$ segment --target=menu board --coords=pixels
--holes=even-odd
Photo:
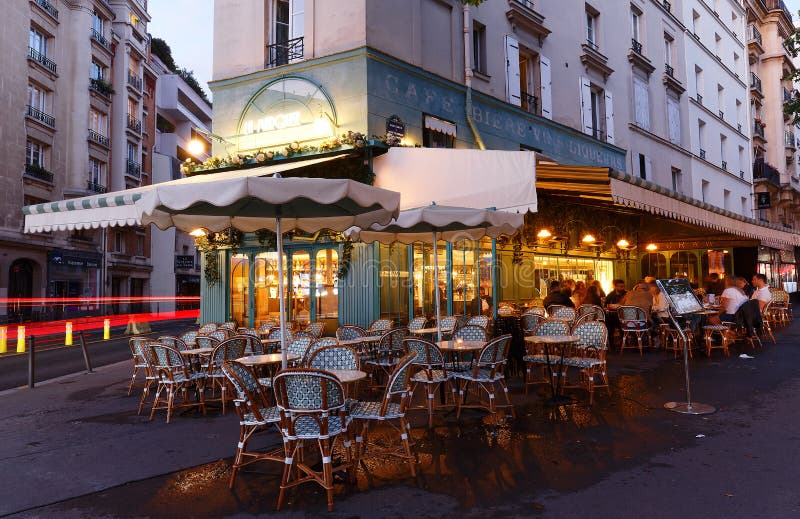
[[[693,290],[688,280],[684,278],[676,279],[660,279],[656,280],[657,285],[666,296],[676,313],[682,315],[698,312],[703,310],[702,304],[695,295]]]

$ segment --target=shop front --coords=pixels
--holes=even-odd
[[[48,297],[73,299],[80,298],[97,298],[100,292],[100,284],[102,257],[99,253],[56,250],[48,253]],[[91,315],[99,310],[97,304],[89,304],[69,303],[71,304],[53,307],[51,319],[57,319],[87,315]]]

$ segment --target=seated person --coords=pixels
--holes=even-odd
[[[555,280],[551,282],[547,297],[543,300],[543,305],[545,309],[553,305],[561,305],[570,307],[574,307],[574,303],[571,299],[571,291],[567,288],[560,288],[560,284]]]
[[[760,273],[753,276],[752,280],[755,290],[750,299],[755,299],[759,301],[759,305],[762,312],[768,303],[772,301],[772,296],[767,283],[767,279],[765,275]]]
[[[635,306],[641,308],[650,319],[653,302],[653,297],[649,289],[649,284],[640,281],[633,290],[626,294],[626,296],[621,300],[621,305],[626,306]]]
[[[654,281],[649,284],[649,291],[653,298],[652,309],[652,315],[654,323],[669,322],[669,302]]]
[[[735,322],[735,313],[748,298],[746,294],[738,287],[737,278],[733,276],[729,276],[725,280],[726,287],[720,297],[720,303],[722,307],[722,312],[719,319],[724,322]]]

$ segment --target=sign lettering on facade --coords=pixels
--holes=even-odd
[[[769,192],[763,192],[759,193],[756,193],[757,199],[757,209],[767,209],[771,207],[771,200]]]
[[[175,270],[182,269],[194,269],[194,264],[195,256],[191,255],[175,255]]]
[[[402,139],[405,135],[405,125],[401,118],[397,115],[393,115],[386,119],[386,135],[395,137],[398,139]]]

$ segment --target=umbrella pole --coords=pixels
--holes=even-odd
[[[437,324],[437,341],[442,341],[441,332],[440,303],[439,281],[438,264],[437,232],[434,229],[433,234],[433,255],[434,279],[435,288],[434,286],[435,300],[435,312]]]
[[[285,314],[284,291],[283,256],[283,249],[282,238],[281,221],[281,217],[276,217],[276,238],[278,261],[278,282],[280,333],[281,355],[281,361],[282,369],[287,369],[287,350],[285,342]]]

